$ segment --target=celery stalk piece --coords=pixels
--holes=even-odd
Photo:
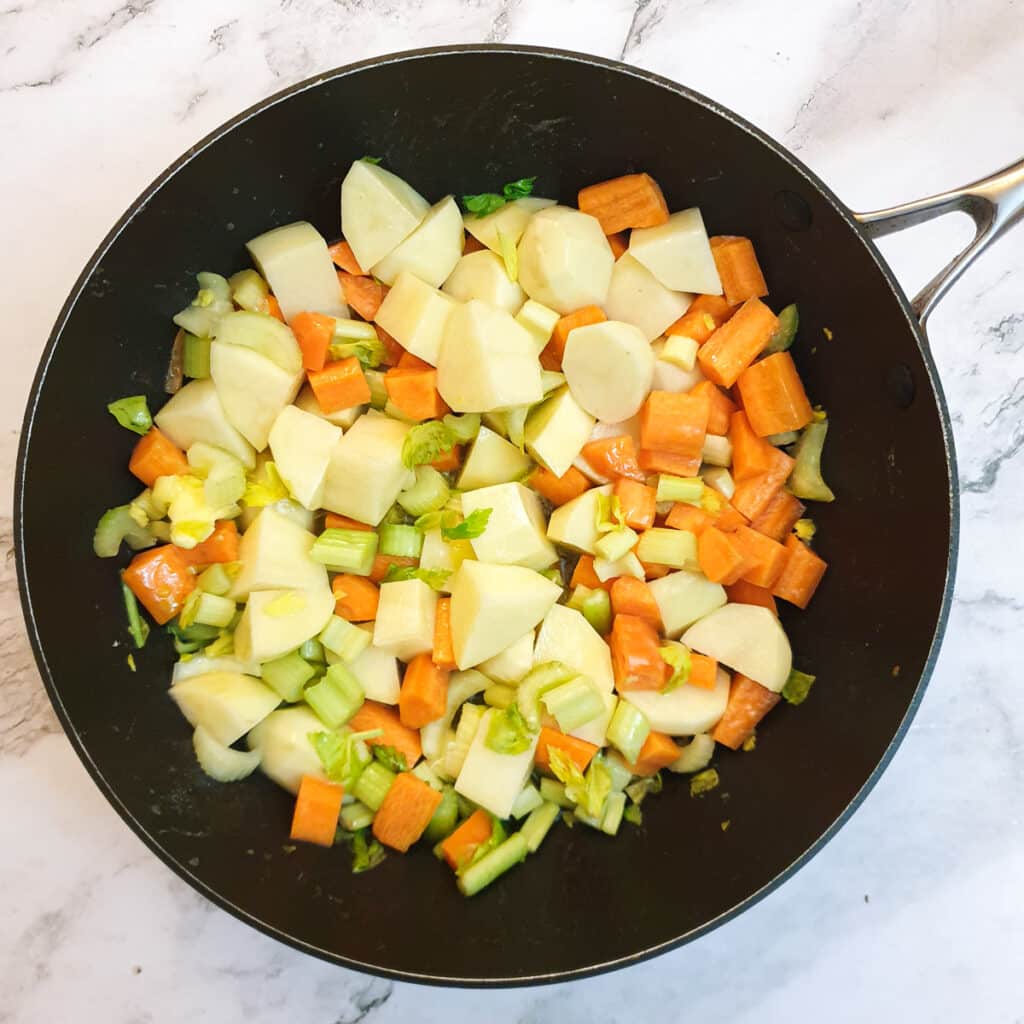
[[[524,860],[529,851],[527,839],[517,832],[464,871],[458,878],[457,885],[464,896],[473,896],[514,866]]]
[[[666,565],[673,568],[698,571],[697,539],[693,532],[666,528],[652,528],[644,532],[637,547],[637,556],[643,563]]]
[[[624,793],[614,792],[607,797],[599,825],[601,831],[612,836],[616,835],[622,820],[626,803],[626,797]]]
[[[311,638],[303,643],[298,650],[298,654],[305,660],[309,662],[324,663],[325,657],[323,646],[317,639]]]
[[[799,705],[805,701],[817,677],[792,669],[786,682],[781,692],[786,701],[792,705]]]
[[[297,651],[262,664],[259,669],[261,677],[285,702],[294,703],[301,699],[304,687],[316,674],[314,669]]]
[[[135,595],[123,581],[121,585],[128,623],[128,630],[136,649],[142,649],[145,645],[150,631],[148,623],[141,616]]]
[[[629,552],[621,558],[614,561],[598,557],[594,560],[594,572],[602,583],[620,576],[631,576],[641,580],[646,579],[646,574],[638,554],[634,552]],[[644,536],[653,531],[649,530],[644,532]]]
[[[229,282],[220,275],[201,271],[197,276],[198,292],[190,304],[172,318],[174,323],[189,333],[207,338],[213,334],[220,320],[234,309],[231,299],[231,292]]]
[[[194,379],[210,378],[211,342],[210,337],[200,336],[185,332],[182,351],[183,365],[183,372],[186,377]]]
[[[428,512],[436,511],[444,506],[450,496],[450,490],[445,479],[439,472],[428,465],[421,465],[416,468],[416,482],[398,495],[397,502],[410,516],[418,517]]]
[[[792,430],[783,432],[778,434],[769,435],[764,439],[774,446],[779,447],[784,447],[793,444],[799,440],[800,432]]]
[[[379,809],[396,777],[396,775],[377,761],[371,761],[361,772],[352,789],[352,795],[375,813]]]
[[[334,614],[317,637],[322,646],[345,663],[352,662],[369,647],[372,641],[372,634]]]
[[[795,464],[789,479],[788,486],[793,495],[800,499],[830,502],[835,500],[835,495],[823,479],[821,472],[821,459],[828,428],[828,421],[812,421],[804,429],[794,451]]]
[[[358,800],[343,807],[340,814],[340,823],[342,828],[350,832],[355,832],[367,827],[371,824],[374,816],[374,811]]]
[[[548,691],[577,677],[580,673],[560,662],[552,661],[537,665],[528,673],[520,683],[517,692],[517,704],[527,723],[532,730],[540,727],[540,698]]]
[[[225,596],[231,588],[233,580],[229,570],[225,568],[225,563],[214,563],[201,573],[197,580],[197,585],[202,591],[220,596]],[[235,565],[237,569],[237,563],[230,563]]]
[[[776,328],[763,351],[765,355],[771,354],[788,350],[795,339],[799,324],[798,308],[794,303],[781,310],[778,316],[778,323]]]
[[[680,756],[667,769],[676,773],[690,773],[702,770],[711,762],[715,749],[715,742],[709,733],[698,733],[693,736],[690,743],[683,747]]]
[[[573,809],[576,805],[567,795],[563,784],[554,779],[545,777],[540,780],[539,789],[541,795],[545,801],[563,809]]]
[[[208,593],[197,589],[192,593],[198,595],[191,621],[198,624],[220,628],[228,627],[235,615],[237,609],[234,601],[229,598]]]
[[[511,816],[517,819],[524,818],[537,808],[543,805],[544,801],[535,785],[528,783],[523,789],[513,805]]]
[[[605,703],[601,693],[590,679],[584,676],[578,676],[571,680],[547,691],[541,698],[548,711],[557,721],[561,731],[567,733],[593,720],[605,710]]]
[[[516,702],[517,694],[516,688],[502,683],[493,683],[484,690],[484,701],[488,706],[503,710],[509,707]]]
[[[703,496],[705,483],[701,477],[685,478],[665,474],[661,474],[658,478],[656,501],[660,502],[664,501],[683,502],[699,507]]]
[[[429,764],[426,760],[420,760],[412,769],[412,773],[438,792],[443,792],[445,789],[445,783]]]
[[[156,541],[150,529],[139,524],[132,515],[130,505],[122,505],[109,510],[101,517],[94,533],[93,542],[94,553],[99,557],[115,557],[119,552],[123,540],[134,550],[139,550],[153,545]]]
[[[356,575],[369,575],[377,552],[378,544],[378,534],[372,531],[335,529],[327,529],[317,538],[309,552],[311,558],[317,562],[328,567],[331,571],[350,573]]]
[[[518,834],[525,838],[529,853],[534,853],[538,849],[552,826],[557,820],[560,814],[561,808],[559,804],[545,801],[531,811]]]
[[[444,753],[444,772],[452,778],[456,778],[460,772],[485,712],[484,708],[478,705],[468,703],[463,705],[457,728],[453,737]]]
[[[643,713],[628,701],[622,700],[618,704],[609,724],[607,732],[608,741],[621,752],[628,762],[635,763],[641,749],[651,730],[649,721]]]
[[[204,773],[219,782],[233,782],[246,778],[260,765],[261,753],[235,750],[217,741],[204,727],[200,725],[195,728],[193,735],[193,747],[198,761]]]
[[[423,544],[423,533],[413,525],[388,524],[380,527],[379,534],[379,552],[383,555],[418,558],[422,550]]]
[[[306,701],[329,729],[339,728],[352,718],[364,701],[364,692],[358,682],[344,664],[339,663],[329,667],[325,676],[320,682],[306,689],[303,695]]]
[[[458,821],[458,814],[459,808],[458,799],[453,789],[447,787],[442,792],[442,798],[424,832],[423,838],[428,842],[436,843],[448,836],[454,829]]]
[[[629,527],[624,527],[606,533],[595,542],[596,555],[607,561],[617,561],[627,555],[637,544],[640,539],[639,535]]]
[[[387,392],[384,382],[384,373],[377,370],[368,369],[364,371],[364,376],[370,389],[370,405],[377,410],[383,410],[389,401]]]

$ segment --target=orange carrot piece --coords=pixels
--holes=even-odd
[[[635,689],[661,689],[668,680],[671,670],[659,653],[660,642],[657,631],[648,621],[629,614],[619,614],[614,617],[609,641],[616,687],[620,692]]]
[[[462,463],[462,447],[457,445],[443,453],[430,463],[431,467],[439,472],[448,472],[458,470]]]
[[[645,579],[648,581],[663,577],[677,570],[669,566],[657,563],[647,563],[640,561],[645,573]]]
[[[594,557],[583,553],[579,558],[574,569],[570,582],[571,587],[583,586],[593,589],[603,589],[610,590],[611,581],[601,581],[594,569]]]
[[[489,839],[492,833],[492,823],[490,815],[479,807],[446,838],[440,844],[440,851],[445,860],[452,869],[458,871],[468,864],[478,847]]]
[[[137,553],[122,574],[123,581],[158,624],[164,625],[180,611],[186,599],[195,587],[195,579],[181,550],[173,545],[167,544]]]
[[[734,544],[752,565],[742,577],[746,582],[769,589],[779,577],[788,559],[788,554],[783,545],[746,526],[740,526],[735,532],[729,535]]]
[[[738,672],[732,679],[727,706],[723,716],[711,731],[712,739],[734,750],[739,749],[754,732],[757,725],[780,700],[780,695]]]
[[[733,507],[749,520],[757,519],[770,505],[785,479],[784,473],[788,476],[788,467],[780,465],[778,470],[752,477],[748,477],[736,483],[732,501]],[[788,459],[784,454],[780,452],[781,458]]]
[[[390,399],[399,410],[410,419],[420,421],[442,417],[450,411],[437,390],[437,372],[432,366],[426,369],[416,368],[394,368],[387,371],[384,376],[384,384]]]
[[[615,616],[624,615],[636,617],[646,622],[654,629],[660,632],[662,628],[662,621],[659,607],[647,583],[630,576],[622,576],[614,579],[610,591],[610,596],[612,611]]]
[[[364,320],[373,321],[389,289],[371,277],[356,275],[341,270],[337,272],[346,303]]]
[[[129,470],[148,487],[152,486],[159,477],[190,473],[190,468],[184,453],[173,444],[155,425],[136,443],[129,461]]]
[[[370,402],[371,395],[370,388],[358,359],[352,356],[342,360],[328,363],[320,370],[307,372],[309,382],[322,412],[327,414]]]
[[[675,503],[665,521],[665,525],[670,528],[691,532],[699,537],[703,530],[709,526],[713,525],[713,518],[701,509],[685,503]]]
[[[655,488],[628,478],[616,479],[613,489],[614,496],[618,498],[621,511],[627,526],[635,530],[644,530],[653,526],[656,517],[657,493]]]
[[[373,527],[337,513],[327,512],[325,516],[324,529],[340,529],[349,530],[372,531]]]
[[[730,503],[723,499],[722,507],[713,521],[713,525],[723,532],[730,533],[742,526],[748,525],[748,519]]]
[[[751,241],[747,238],[739,236],[715,236],[710,239],[712,253],[723,287],[725,299],[730,303],[736,304],[744,302],[751,298],[767,296],[768,289]]]
[[[208,538],[191,549],[180,549],[187,564],[191,566],[204,566],[216,563],[232,562],[238,560],[239,536],[236,524],[233,520],[221,520],[216,523],[214,530]]]
[[[628,236],[625,231],[608,234],[607,239],[615,260],[618,260],[628,249]]]
[[[292,319],[290,326],[300,347],[303,367],[308,370],[321,371],[326,362],[335,327],[335,318],[320,313],[303,312],[298,314]]]
[[[753,585],[745,580],[741,579],[725,588],[729,603],[749,604],[764,607],[777,615],[777,606],[774,598],[768,589]]]
[[[397,366],[406,350],[399,344],[397,340],[377,324],[375,324],[374,328],[378,337],[385,349],[383,364],[389,367]]]
[[[466,255],[483,250],[487,247],[474,236],[467,233],[464,242],[463,254]]]
[[[406,556],[384,555],[376,554],[369,577],[373,582],[378,583],[382,581],[392,566],[404,567],[417,566],[418,559]]]
[[[275,296],[271,294],[267,296],[267,308],[266,312],[271,316],[283,323],[286,322],[279,303]]]
[[[741,373],[736,383],[743,406],[753,431],[760,436],[764,436],[798,430],[807,425],[813,417],[813,412],[790,352],[785,351],[772,354],[756,362]]]
[[[556,323],[552,335],[539,357],[543,368],[554,371],[560,371],[566,343],[570,332],[577,327],[587,326],[605,321],[607,317],[600,307],[594,305],[585,307],[563,316]]]
[[[442,794],[410,772],[402,772],[395,778],[373,820],[372,833],[379,842],[403,853],[422,836],[442,799]]]
[[[382,733],[379,737],[366,740],[369,745],[378,744],[392,747],[405,756],[407,765],[411,769],[421,757],[422,753],[419,730],[405,727],[401,722],[398,709],[374,701],[366,700],[350,721],[349,726],[354,732],[358,732],[381,729]]]
[[[351,247],[346,241],[342,240],[335,244],[328,247],[328,251],[335,265],[340,269],[352,275],[363,276],[365,272],[358,263]]]
[[[688,684],[704,689],[714,690],[717,682],[718,663],[716,659],[691,651],[690,658],[690,669],[687,681]]]
[[[440,669],[451,671],[456,668],[451,631],[451,600],[448,596],[438,600],[436,610],[432,658],[435,665]]]
[[[777,463],[778,449],[754,433],[745,412],[740,410],[733,413],[730,419],[729,436],[732,447],[732,475],[736,481],[770,472]]]
[[[698,353],[698,363],[707,378],[722,387],[729,388],[733,386],[740,375],[762,351],[777,327],[777,316],[758,298],[749,298],[731,318],[715,331],[701,347]]]
[[[701,570],[708,579],[714,582],[726,585],[734,583],[745,575],[753,565],[751,560],[734,541],[734,534],[725,533],[712,525],[702,531],[698,538],[698,558]]]
[[[526,480],[526,484],[556,507],[562,505],[583,493],[590,487],[590,482],[578,468],[572,466],[559,478],[545,468],[538,466]]]
[[[720,326],[729,319],[737,307],[721,296],[707,295],[698,295],[680,318],[666,329],[665,333],[671,335],[680,335],[689,337],[701,344]]]
[[[702,461],[700,455],[694,456],[687,456],[664,450],[656,450],[641,448],[638,454],[638,461],[641,468],[644,472],[651,475],[663,473],[683,477],[693,477],[697,475]]]
[[[661,189],[655,180],[645,173],[639,173],[619,177],[585,187],[578,192],[578,209],[598,219],[606,236],[630,228],[654,227],[665,223],[669,216],[668,207]]]
[[[599,748],[592,743],[570,736],[550,727],[543,726],[540,731],[535,756],[536,766],[543,771],[550,771],[550,756],[549,747],[555,747],[568,756],[581,771],[585,771],[591,760]]]
[[[737,405],[718,386],[709,381],[703,381],[691,390],[690,394],[706,395],[709,403],[709,412],[707,428],[707,433],[715,435],[725,435],[729,433],[732,415],[737,411]]]
[[[396,364],[396,368],[401,369],[433,369],[432,365],[409,352],[403,350]]]
[[[827,563],[792,533],[787,539],[785,545],[788,556],[782,571],[771,588],[774,595],[802,609],[806,608],[814,594],[827,568]]]
[[[782,543],[805,511],[805,505],[782,487],[774,496],[764,509],[750,524],[752,528],[776,541]]]
[[[632,436],[628,435],[604,438],[589,442],[582,447],[581,454],[590,466],[599,474],[610,479],[627,478],[644,484],[647,475],[641,470],[637,460],[636,448]]]
[[[331,585],[336,604],[335,614],[350,622],[369,622],[376,619],[379,601],[379,588],[365,577],[348,574],[339,574],[333,578]]]
[[[662,732],[651,731],[640,750],[637,761],[628,766],[634,775],[645,776],[652,776],[678,759],[682,751],[670,736]]]
[[[294,810],[290,834],[292,840],[303,841],[330,848],[334,844],[344,792],[342,785],[310,775],[304,775],[301,780]]]
[[[697,393],[693,391],[684,394],[662,391],[652,391],[640,410],[640,447],[644,450],[671,453],[687,459],[700,459],[704,443],[710,411],[710,400],[707,392]]]
[[[417,730],[441,717],[445,714],[448,687],[449,671],[438,666],[433,661],[430,653],[422,653],[415,656],[407,665],[401,686],[399,701],[400,720],[402,724]]]

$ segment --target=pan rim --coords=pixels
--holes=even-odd
[[[135,834],[176,875],[216,906],[266,935],[304,953],[338,965],[394,981],[463,988],[512,988],[556,983],[596,976],[636,964],[680,947],[725,924],[772,893],[812,859],[831,840],[868,796],[898,750],[920,705],[936,664],[949,618],[958,557],[960,517],[958,476],[951,420],[946,399],[923,326],[914,315],[908,298],[877,248],[845,204],[799,158],[754,125],[719,103],[669,78],[617,61],[565,49],[515,44],[473,43],[418,48],[381,55],[321,72],[258,101],[217,127],[179,156],[138,195],[95,249],[62,305],[34,375],[22,423],[15,470],[13,534],[20,602],[35,662],[56,715],[77,756],[108,803]],[[726,911],[679,936],[615,959],[567,970],[521,976],[465,977],[421,973],[368,963],[327,950],[278,929],[218,893],[191,872],[188,865],[177,861],[125,806],[93,760],[65,708],[42,646],[30,598],[25,561],[24,504],[28,456],[39,398],[59,340],[91,276],[117,238],[167,182],[210,145],[259,114],[303,92],[372,68],[454,54],[514,54],[587,64],[642,80],[688,99],[739,127],[792,166],[824,197],[859,238],[898,301],[909,329],[913,333],[939,413],[945,450],[950,521],[947,563],[940,608],[924,665],[906,712],[874,769],[840,813],[807,849],[765,884]]]

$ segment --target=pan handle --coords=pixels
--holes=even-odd
[[[884,209],[853,215],[871,239],[908,228],[954,211],[966,212],[974,221],[977,231],[971,243],[934,277],[911,302],[914,310],[922,324],[945,293],[981,252],[1013,225],[1024,218],[1024,159],[967,186],[919,200]]]

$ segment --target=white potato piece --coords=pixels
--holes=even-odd
[[[569,331],[562,362],[562,368],[572,395],[581,407],[598,420],[609,422],[622,421],[636,415],[651,389],[655,359],[648,341],[639,329],[628,323],[614,320],[608,320]]]
[[[287,321],[302,312],[316,312],[342,318],[350,315],[326,243],[315,227],[307,222],[297,222],[273,229],[249,241],[247,247],[257,267],[267,281]]]
[[[579,405],[568,387],[557,390],[539,406],[530,412],[524,427],[525,447],[535,460],[559,478],[568,470],[590,437],[596,420]]]
[[[519,639],[495,656],[481,663],[478,667],[480,671],[493,680],[513,686],[517,685],[533,666],[533,658],[535,634],[532,628]]]
[[[309,553],[315,539],[313,535],[272,506],[267,506],[244,532],[239,543],[239,558],[241,569],[232,586],[230,596],[237,601],[243,601],[254,591],[318,588],[327,585],[327,572],[324,566],[312,559]]]
[[[727,468],[732,462],[732,445],[729,436],[706,434],[702,452],[702,461],[716,469],[721,469],[728,478],[730,485],[732,480]],[[701,475],[709,483],[722,489],[719,485],[708,479],[709,469],[701,470]],[[723,479],[719,473],[713,477],[718,480]],[[727,500],[731,499],[732,494],[726,495]]]
[[[342,430],[323,419],[291,405],[282,409],[268,435],[268,444],[282,479],[295,499],[312,512],[320,508],[326,472],[333,449],[343,435]]]
[[[275,710],[250,731],[246,741],[250,749],[261,754],[260,769],[266,776],[291,793],[297,793],[303,776],[309,775],[326,780],[321,761],[309,738],[309,734],[325,731],[323,723],[306,704]]]
[[[538,633],[532,661],[537,665],[552,661],[560,661],[582,675],[588,676],[603,693],[610,693],[615,685],[609,646],[579,611],[556,603],[548,612]]]
[[[679,571],[651,581],[649,587],[658,605],[665,631],[665,635],[673,639],[679,637],[683,630],[704,616],[725,605],[727,598],[724,588],[719,584],[710,581],[700,573]]]
[[[652,383],[652,390],[658,390],[679,393],[687,392],[706,379],[698,363],[694,365],[693,369],[688,371],[678,365],[660,357],[665,345],[665,338],[659,338],[652,343],[652,350],[655,356],[655,362]]]
[[[538,495],[517,481],[464,492],[462,496],[463,513],[467,517],[477,510],[491,509],[485,532],[471,541],[476,558],[489,563],[519,565],[539,571],[550,567],[558,561],[558,555],[553,545],[545,536],[546,522]]]
[[[550,340],[555,326],[560,318],[558,312],[532,299],[528,299],[519,310],[515,317],[516,321],[528,331],[533,339],[538,353],[542,352]]]
[[[547,533],[548,538],[557,545],[582,553],[595,554],[595,545],[600,536],[596,527],[599,495],[610,495],[613,489],[611,484],[592,488],[554,510],[549,518]]]
[[[348,667],[363,688],[366,698],[383,704],[394,705],[398,703],[400,688],[400,679],[397,659],[391,651],[371,644],[349,663]],[[327,651],[328,662],[333,662],[339,659]],[[361,628],[373,635],[373,625]]]
[[[235,632],[234,641],[236,654],[244,660],[262,663],[287,654],[318,634],[327,623],[334,611],[335,600],[325,577],[324,585],[298,590],[265,590],[251,593]]]
[[[401,272],[409,272],[435,288],[439,287],[449,276],[461,257],[464,243],[462,218],[453,196],[447,196],[434,205],[413,232],[386,257],[372,268],[373,275],[386,284],[392,285]]]
[[[637,260],[628,251],[616,261],[603,307],[609,319],[622,321],[635,325],[643,334],[648,342],[657,338],[686,311],[693,299],[693,294],[668,290]]]
[[[654,690],[628,690],[620,696],[642,712],[648,719],[653,730],[666,733],[672,736],[686,736],[708,731],[718,722],[725,710],[729,695],[730,675],[719,668],[714,688],[710,689],[684,684],[666,693]]]
[[[633,257],[645,266],[664,287],[677,291],[722,295],[722,285],[713,257],[704,223],[699,208],[694,207],[671,214],[667,222],[656,227],[635,229],[631,232],[628,250]]]
[[[377,313],[376,322],[408,351],[432,365],[436,365],[446,324],[457,304],[453,299],[408,271],[397,274],[394,285],[385,297]]]
[[[713,658],[777,693],[783,689],[792,667],[792,654],[789,641],[777,617],[764,607],[744,604],[727,604],[701,618],[682,635],[683,642],[694,650]]]
[[[302,355],[297,340],[289,327],[270,315],[241,310],[228,314],[219,320],[215,329],[214,338],[218,343],[249,348],[265,356],[287,373],[296,374],[303,372]]]
[[[455,791],[500,818],[509,818],[515,801],[530,775],[538,736],[533,737],[529,748],[517,754],[500,754],[486,745],[486,739],[492,718],[497,712],[490,708],[483,716],[454,786]]]
[[[348,429],[365,410],[365,406],[359,405],[328,413],[323,412],[315,395],[310,386],[305,385],[295,400],[294,405],[305,412],[318,417],[344,430]]]
[[[459,490],[466,491],[520,479],[530,468],[530,459],[507,440],[485,426],[481,427],[466,456],[457,484]]]
[[[464,229],[490,250],[501,253],[501,240],[505,240],[506,245],[517,246],[533,214],[544,208],[556,205],[556,200],[531,196],[527,196],[505,204],[493,213],[482,217],[467,213],[463,219]]]
[[[381,584],[377,618],[375,622],[373,642],[376,647],[383,648],[392,653],[402,661],[409,661],[418,654],[431,651],[433,645],[437,600],[437,593],[421,580],[412,579]]]
[[[217,671],[191,677],[174,684],[169,692],[188,722],[195,727],[201,726],[219,743],[230,746],[271,713],[280,703],[280,696],[258,679],[238,673]]]
[[[260,507],[245,506],[237,520],[239,528],[245,530],[249,529],[266,508],[271,508],[304,530],[312,531],[314,524],[314,514],[290,498],[285,498],[272,503],[271,505]]]
[[[212,379],[207,378],[189,382],[173,395],[154,417],[155,425],[178,447],[184,451],[200,440],[221,448],[237,458],[249,469],[255,465],[255,452],[252,446],[228,420]]]
[[[454,655],[458,667],[463,670],[473,667],[493,657],[518,640],[523,634],[537,625],[562,594],[562,588],[534,571],[518,566],[488,564],[477,561],[465,561],[451,581],[451,626]]]
[[[607,240],[595,218],[569,207],[555,206],[537,212],[529,221],[518,248],[519,282],[529,297],[563,314],[568,313],[588,305],[604,305],[612,276],[614,258]]]
[[[258,663],[248,664],[233,656],[209,657],[203,654],[194,654],[189,656],[189,660],[179,660],[172,668],[172,685],[195,676],[202,675],[212,672],[227,672],[253,676],[259,676],[260,667]]]
[[[409,429],[407,425],[371,410],[359,418],[333,449],[326,474],[322,501],[324,509],[347,516],[369,525],[378,524],[404,488],[410,485],[414,475],[405,467],[401,456],[402,446]]]
[[[619,700],[614,693],[609,691],[601,693],[605,703],[605,709],[597,717],[569,732],[568,735],[600,747],[607,746],[606,734],[609,723]]]
[[[364,160],[355,160],[346,175],[341,185],[341,218],[343,234],[361,268],[370,268],[384,259],[408,237],[428,214],[429,205],[425,199],[401,178],[384,168]]]
[[[491,250],[479,250],[462,256],[443,286],[443,292],[459,302],[467,302],[472,299],[480,300],[515,315],[524,303],[526,296],[518,283],[509,278],[503,259]]]
[[[506,311],[474,299],[456,307],[447,320],[437,365],[437,386],[442,398],[455,412],[484,412],[538,402],[543,396],[539,361],[531,335]]]

